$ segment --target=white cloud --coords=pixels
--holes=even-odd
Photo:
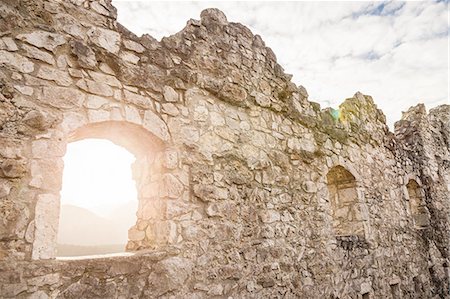
[[[294,75],[293,81],[306,87],[311,100],[320,102],[322,106],[337,105],[357,91],[372,95],[379,107],[383,109],[390,125],[401,117],[401,112],[421,101],[429,108],[449,102],[448,32],[449,28],[448,3],[442,2],[253,2],[161,2],[112,1],[118,9],[118,21],[138,35],[148,33],[158,39],[175,33],[182,29],[190,18],[199,19],[200,11],[208,7],[216,7],[224,11],[229,21],[240,22],[262,37],[267,46],[271,47],[286,72]]]

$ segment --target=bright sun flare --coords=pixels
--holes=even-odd
[[[61,205],[72,205],[86,209],[98,215],[105,217],[115,209],[132,201],[137,202],[137,197],[135,184],[132,179],[131,166],[135,159],[131,153],[107,140],[97,139],[87,139],[68,144],[66,154],[64,158],[64,165],[63,184],[61,194]]]

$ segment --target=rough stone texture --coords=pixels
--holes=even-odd
[[[334,110],[309,101],[305,88],[292,83],[261,38],[242,25],[228,22],[224,14],[215,8],[202,11],[200,20],[190,20],[182,31],[158,41],[148,35],[137,37],[116,22],[116,12],[108,0],[70,0],[0,1],[0,298],[238,298],[391,298],[448,298],[450,230],[450,106],[444,105],[426,112],[423,105],[412,107],[395,126],[395,133],[389,132],[383,115],[371,98],[358,92]],[[137,157],[132,169],[139,197],[136,224],[129,229],[128,256],[71,260],[54,260],[63,159],[67,143],[85,138],[106,138],[127,149]]]

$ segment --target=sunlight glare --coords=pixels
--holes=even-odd
[[[86,139],[68,144],[66,154],[64,158],[64,164],[63,185],[61,193],[61,205],[72,205],[84,208],[98,215],[106,217],[110,213],[121,206],[128,204],[130,201],[137,202],[137,197],[135,184],[132,179],[131,166],[135,159],[133,155],[125,149],[107,140],[97,139]]]

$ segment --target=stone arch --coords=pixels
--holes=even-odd
[[[414,225],[417,228],[426,228],[429,224],[429,213],[425,203],[424,196],[424,192],[420,184],[414,179],[410,179],[406,185],[407,193],[406,191],[407,197],[406,197],[409,202],[409,207],[411,215],[413,219]]]
[[[327,181],[328,191],[331,207],[333,226],[336,236],[357,236],[364,237],[366,229],[362,212],[361,199],[362,195],[358,187],[358,182],[353,174],[343,166],[338,165],[331,168],[326,175]]]
[[[70,130],[65,129],[53,133],[53,138],[36,140],[33,145],[39,142],[39,147],[43,149],[59,148],[57,155],[51,150],[46,153],[40,153],[41,159],[36,160],[53,160],[61,167],[52,170],[56,181],[52,189],[41,185],[35,185],[42,190],[37,198],[34,221],[34,236],[32,252],[32,259],[53,259],[56,255],[56,245],[59,217],[59,192],[62,183],[62,159],[67,144],[74,141],[91,138],[106,139],[126,149],[137,158],[132,167],[133,178],[136,182],[139,206],[138,207],[136,225],[129,230],[127,250],[136,250],[164,244],[166,239],[166,230],[159,227],[164,222],[165,212],[161,192],[163,182],[164,172],[162,157],[167,146],[166,142],[142,125],[121,120],[117,121],[111,120],[92,122],[80,122]],[[145,233],[149,226],[153,228],[150,235]]]

